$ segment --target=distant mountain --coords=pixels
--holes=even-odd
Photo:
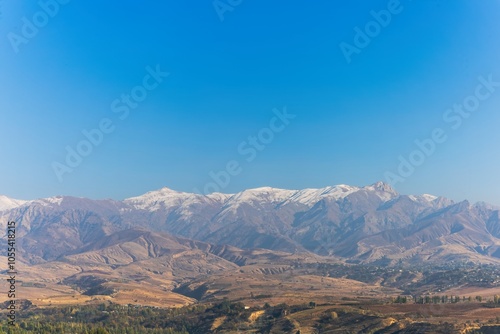
[[[3,211],[15,208],[24,204],[28,202],[26,201],[13,199],[6,196],[0,195],[0,211]]]
[[[401,195],[385,183],[379,182],[365,187],[339,185],[320,189],[286,190],[267,187],[247,190],[236,194],[215,193],[208,195],[185,193],[165,188],[121,201],[88,199],[71,197],[55,197],[30,201],[19,201],[0,196],[0,225],[5,225],[9,219],[17,221],[19,242],[24,260],[32,264],[65,259],[81,260],[98,259],[110,263],[123,264],[136,259],[153,258],[168,249],[169,238],[188,238],[193,246],[199,241],[212,247],[230,245],[243,249],[265,249],[293,254],[314,254],[352,263],[443,263],[453,261],[500,262],[500,216],[498,208],[484,203],[471,204],[466,201],[456,203],[446,198],[429,195]],[[128,235],[135,236],[137,232],[132,233],[123,231],[146,231],[150,233],[167,233],[173,237],[142,237],[142,243],[150,242],[153,248],[146,252],[134,246],[127,251],[121,246]]]

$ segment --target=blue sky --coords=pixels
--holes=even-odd
[[[499,1],[378,1],[277,1],[218,1],[219,14],[212,1],[152,1],[134,2],[62,1],[55,9],[52,0],[31,3],[1,0],[0,37],[0,158],[0,194],[25,199],[61,195],[122,199],[166,186],[175,190],[236,192],[248,188],[267,186],[295,189],[339,184],[364,185],[387,179],[388,172],[398,175],[400,156],[406,159],[418,148],[414,141],[430,138],[434,129],[442,129],[446,137],[403,181],[393,185],[401,193],[430,193],[460,200],[465,198],[500,204],[500,130],[500,86],[495,88],[455,130],[452,122],[443,120],[446,110],[474,95],[481,78],[500,81],[500,41]],[[72,167],[67,164],[67,147],[74,150],[87,138],[81,132],[95,130],[104,119],[113,130],[92,144],[90,153]],[[342,42],[355,47],[356,27],[366,34],[366,26],[377,28],[372,11],[378,13],[392,9],[390,22],[370,32],[369,45],[361,45],[347,60],[340,46]],[[148,94],[122,120],[116,106],[124,107],[121,97],[134,91]],[[156,68],[169,73],[151,91],[141,88],[145,77]],[[274,118],[285,109],[294,117],[281,124]],[[48,10],[52,16],[45,14],[42,4],[52,3]],[[252,146],[249,136],[257,137],[257,146]],[[272,122],[280,131],[267,130]],[[28,24],[33,24],[38,32],[29,31]],[[226,164],[233,163],[230,175]]]

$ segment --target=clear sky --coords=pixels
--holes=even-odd
[[[393,186],[402,193],[429,193],[459,200],[466,198],[500,204],[500,86],[494,82],[500,82],[500,0],[441,1],[437,0],[365,1],[266,1],[262,0],[178,1],[62,1],[55,7],[54,0],[28,1],[0,0],[0,194],[25,199],[62,195],[122,199],[166,186],[175,190],[232,192],[263,186],[296,189],[340,184],[365,185],[380,181],[397,180]],[[463,109],[447,110],[465,102],[472,112]],[[415,139],[429,145],[419,150]],[[91,143],[82,132],[86,130],[93,135]],[[401,170],[401,156],[408,163]]]

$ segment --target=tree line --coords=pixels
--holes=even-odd
[[[406,296],[398,296],[392,299],[392,303],[403,304],[409,303],[420,304],[443,304],[465,302],[472,302],[474,301],[479,302],[483,302],[483,297],[478,295],[473,298],[472,296],[462,296],[462,297],[455,295],[440,295],[412,296]],[[500,296],[496,295],[494,299],[495,304],[500,304]],[[491,299],[490,302],[493,302]]]

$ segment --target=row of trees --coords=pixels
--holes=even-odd
[[[178,331],[171,329],[149,329],[142,327],[127,327],[125,326],[121,329],[107,329],[104,327],[95,326],[95,328],[90,328],[92,325],[84,324],[59,323],[57,324],[38,324],[31,329],[23,328],[17,325],[15,326],[2,325],[0,329],[0,334],[64,334],[68,333],[81,334],[190,334],[186,331]]]
[[[467,302],[471,302],[474,300],[481,303],[484,299],[480,296],[473,297],[469,296],[468,297],[464,296],[460,297],[461,296],[445,295],[440,296],[436,295],[432,296],[428,295],[426,296],[398,296],[395,298],[393,298],[393,303],[403,304],[412,302],[416,304],[443,304],[450,303]],[[495,296],[495,304],[500,303],[500,296]]]
[[[177,308],[167,309],[133,305],[124,306],[111,303],[104,303],[97,305],[79,305],[62,307],[46,308],[29,307],[18,313],[15,327],[9,326],[6,321],[0,322],[0,334],[48,334],[57,333],[64,334],[68,333],[75,334],[204,334],[209,333],[214,322],[218,319],[224,319],[217,329],[223,331],[235,331],[246,328],[255,329],[251,326],[264,327],[278,319],[298,310],[313,308],[316,304],[312,302],[308,304],[293,306],[282,304],[274,306],[267,304],[265,309],[266,313],[261,322],[253,324],[247,322],[254,309],[245,307],[243,303],[224,300],[211,304],[199,304]]]
[[[209,306],[198,305],[172,309],[163,309],[147,307],[140,307],[131,305],[125,306],[114,304],[101,304],[99,305],[85,305],[40,309],[31,307],[19,313],[15,326],[8,325],[6,321],[0,322],[0,334],[30,334],[34,333],[41,334],[64,333],[85,334],[189,334],[189,327],[193,323],[192,319],[203,313]]]

